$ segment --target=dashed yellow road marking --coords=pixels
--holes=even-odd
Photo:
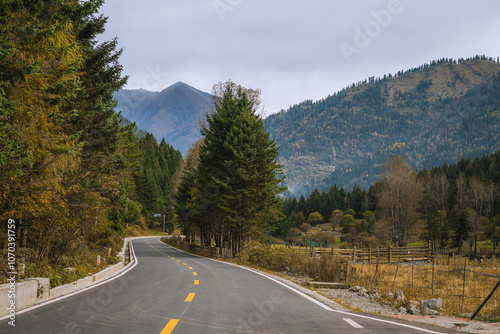
[[[193,267],[189,267],[189,269],[193,270]]]
[[[186,263],[182,263],[184,265],[188,265]]]
[[[169,322],[166,326],[161,332],[160,334],[170,334],[175,327],[179,321],[178,319],[173,319],[169,321]]]
[[[185,302],[191,302],[193,299],[195,295],[195,293],[190,293],[186,299]]]
[[[195,272],[192,273],[194,274],[192,275],[197,276],[197,273]]]
[[[199,280],[195,280],[194,283],[194,285],[199,285]]]
[[[180,262],[180,260],[175,260],[178,262]]]

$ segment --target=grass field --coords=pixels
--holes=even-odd
[[[408,300],[415,300],[419,301],[432,298],[443,298],[443,313],[452,316],[461,316],[473,314],[479,306],[492,290],[500,279],[500,267],[498,261],[494,262],[495,268],[484,262],[479,266],[472,266],[461,258],[461,263],[456,262],[452,265],[444,265],[402,263],[386,264],[350,263],[350,286],[360,285],[368,289],[376,288],[383,296],[389,292],[395,293],[396,289],[401,289]],[[492,319],[500,319],[500,290],[499,288],[477,316]],[[447,261],[443,258],[441,262]]]

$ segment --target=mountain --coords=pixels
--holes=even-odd
[[[147,134],[148,133],[138,128],[136,124],[132,130],[132,131],[135,136],[140,139],[144,138]],[[133,122],[132,122],[126,118],[121,114],[119,117],[121,126],[124,127],[130,126]]]
[[[158,141],[164,138],[166,142],[182,152],[185,155],[193,143],[201,137],[199,130],[199,124],[198,120],[204,118],[205,113],[213,107],[212,99],[210,94],[200,91],[182,82],[178,82],[160,92],[151,92],[143,89],[129,90],[119,90],[114,96],[118,103],[116,109],[127,119],[136,123],[138,128],[153,134]]]
[[[381,167],[390,154],[400,155],[418,170],[446,163],[452,163],[464,158],[471,158],[500,151],[500,63],[483,55],[463,60],[442,59],[416,68],[357,83],[319,101],[305,101],[269,117],[265,121],[266,127],[280,147],[280,161],[284,167],[290,194],[295,195],[307,194],[315,188],[326,189],[334,184],[350,189],[355,185],[366,188],[377,179]]]

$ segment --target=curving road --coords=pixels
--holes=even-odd
[[[317,333],[438,333],[459,333],[433,327],[416,327],[411,324],[375,316],[335,311],[324,305],[313,301],[266,277],[239,267],[181,252],[154,239],[137,239],[132,242],[139,264],[127,273],[107,283],[69,297],[17,315],[15,327],[9,326],[6,320],[0,322],[0,333],[52,333],[56,334],[109,333],[199,334],[216,333],[288,333],[292,334]]]

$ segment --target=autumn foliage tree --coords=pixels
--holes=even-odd
[[[419,217],[417,212],[419,200],[421,195],[420,186],[417,180],[416,174],[412,168],[406,164],[401,157],[397,156],[389,158],[381,174],[382,185],[382,189],[379,196],[379,206],[384,216],[390,223],[392,227],[392,238],[395,245],[402,246],[406,246],[409,236]]]
[[[132,126],[125,128],[121,126],[119,117],[116,113],[113,92],[121,88],[126,81],[119,63],[120,51],[115,40],[99,43],[96,37],[104,31],[106,18],[98,15],[102,0],[78,1],[73,0],[38,1],[2,0],[0,4],[0,134],[0,219],[15,219],[19,245],[23,252],[30,253],[37,264],[57,265],[65,255],[74,255],[90,246],[99,251],[112,243],[114,233],[123,229],[123,224],[138,220],[148,203],[142,203],[134,176],[141,173],[139,162],[143,158],[143,170],[157,168],[157,173],[152,174],[159,183],[162,207],[164,211],[170,192],[171,181],[181,158],[180,153],[165,143],[158,144],[154,138],[151,147],[144,145],[131,132]],[[0,236],[0,245],[5,246],[4,238]],[[6,230],[3,223],[0,230]]]

